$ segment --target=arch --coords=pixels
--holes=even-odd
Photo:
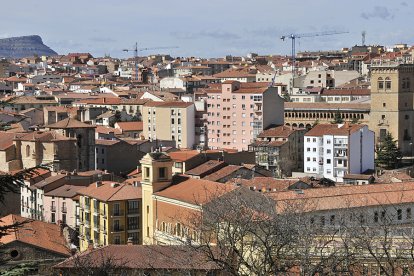
[[[284,125],[289,126],[290,126],[290,123],[287,123]]]
[[[29,157],[30,155],[30,145],[26,145],[26,157]]]
[[[300,123],[299,126],[299,128],[304,128],[304,124],[302,123]]]
[[[306,124],[306,129],[309,130],[313,127],[309,124]]]
[[[297,125],[298,124],[294,123],[293,122],[292,127],[297,127]]]
[[[385,80],[385,89],[387,90],[391,89],[391,79],[388,77],[386,77]]]
[[[378,89],[384,89],[384,82],[382,77],[379,77],[377,80]]]

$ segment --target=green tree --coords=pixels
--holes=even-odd
[[[344,121],[342,117],[341,116],[339,109],[338,109],[335,114],[334,119],[332,122],[332,124],[342,124]]]
[[[377,148],[376,152],[377,156],[376,163],[378,166],[383,167],[387,169],[392,169],[397,168],[399,164],[402,157],[402,154],[391,134],[392,133],[387,133],[387,134],[382,140]]]
[[[360,123],[359,118],[356,117],[352,119],[351,122],[353,124],[359,124]]]

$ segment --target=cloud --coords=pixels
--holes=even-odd
[[[400,5],[403,6],[407,7],[408,6],[407,2],[401,2]]]
[[[223,40],[233,40],[242,38],[238,35],[238,34],[230,32],[220,30],[212,31],[207,31],[203,30],[203,31],[193,33],[189,32],[175,32],[171,33],[173,36],[179,39],[192,39],[209,38]]]
[[[361,17],[367,20],[374,18],[378,18],[384,20],[390,20],[394,18],[394,15],[387,7],[383,6],[375,6],[372,12],[365,12],[361,14]]]

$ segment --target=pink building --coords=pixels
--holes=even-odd
[[[79,200],[77,195],[77,191],[78,191],[86,186],[64,185],[45,193],[43,201],[44,205],[44,221],[51,223],[57,223],[61,222],[65,224],[73,229],[77,229],[79,225]]]
[[[248,150],[248,145],[253,142],[254,138],[265,129],[272,125],[284,125],[284,101],[278,94],[277,87],[268,87],[268,83],[243,83],[236,81],[226,81],[219,85],[206,90],[208,98],[207,103],[208,129],[208,145],[210,149],[218,149],[227,148],[240,150]]]

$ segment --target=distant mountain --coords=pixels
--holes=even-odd
[[[0,39],[0,57],[9,58],[18,58],[34,56],[34,55],[43,56],[43,55],[50,56],[57,55],[57,53],[44,44],[40,36],[36,35],[31,35],[29,36],[14,37],[8,38]]]

